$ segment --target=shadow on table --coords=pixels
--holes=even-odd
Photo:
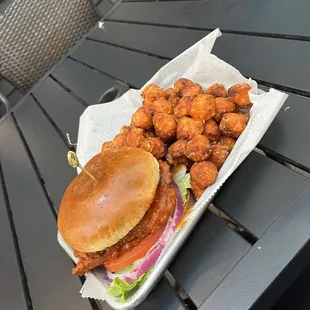
[[[310,264],[297,279],[293,283],[282,296],[271,310],[309,310],[310,308]]]

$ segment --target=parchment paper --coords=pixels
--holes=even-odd
[[[178,78],[186,77],[201,85],[204,89],[216,82],[223,84],[227,88],[236,83],[249,83],[252,87],[249,95],[253,105],[250,112],[250,120],[245,130],[237,141],[234,148],[220,171],[216,182],[206,190],[195,206],[195,211],[190,215],[189,220],[206,208],[206,202],[210,200],[225,181],[256,146],[264,134],[286,99],[287,95],[274,89],[265,92],[258,90],[256,82],[242,76],[238,70],[210,53],[216,40],[221,34],[220,30],[216,29],[208,35],[160,69],[147,84],[154,83],[163,88],[171,87]],[[113,139],[119,132],[122,125],[130,124],[131,116],[142,103],[141,90],[130,90],[118,99],[112,102],[88,107],[81,117],[78,136],[77,153],[81,164],[85,165],[87,161],[100,151],[102,143]],[[100,279],[100,270],[95,273],[89,272],[81,292],[83,297],[90,297],[98,299],[111,299],[113,306],[116,299],[106,294],[106,285]],[[59,234],[58,236],[59,241],[71,258],[75,259],[71,250]]]

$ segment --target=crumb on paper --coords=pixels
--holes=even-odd
[[[261,248],[262,247],[258,246],[258,249],[261,250]]]
[[[291,108],[289,106],[285,108],[285,111],[289,110]]]

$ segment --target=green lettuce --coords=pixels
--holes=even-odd
[[[188,172],[180,181],[178,185],[182,198],[184,205],[186,205],[188,198],[188,196],[187,189],[191,189],[190,179],[190,175]]]
[[[120,302],[124,303],[125,302],[130,291],[141,286],[149,276],[153,268],[152,268],[142,275],[136,280],[132,282],[128,283],[124,281],[119,278],[118,277],[113,280],[107,292],[109,294],[112,296],[116,297],[120,297]]]
[[[185,165],[183,166],[181,168],[181,166],[176,170],[178,171],[174,173],[173,176],[174,181],[178,187],[180,191],[184,205],[186,205],[188,198],[188,196],[187,189],[191,189],[190,178],[190,174],[185,172],[187,172]]]

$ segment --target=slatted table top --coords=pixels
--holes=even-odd
[[[96,302],[80,298],[79,291],[83,280],[71,275],[72,264],[56,240],[56,220],[62,193],[76,172],[67,165],[66,154],[69,148],[64,134],[70,133],[72,141],[76,141],[79,118],[87,106],[97,103],[104,92],[111,87],[116,87],[123,93],[131,88],[139,88],[162,66],[218,26],[224,34],[217,41],[212,51],[215,55],[239,69],[243,74],[256,80],[262,89],[273,87],[289,93],[288,99],[257,147],[225,184],[213,202],[213,206],[205,214],[157,286],[137,309],[194,309],[223,310],[268,309],[294,280],[308,262],[310,230],[310,145],[309,141],[310,123],[310,65],[309,58],[310,50],[309,1],[301,0],[297,3],[287,0],[263,1],[218,1],[143,1],[118,3],[111,11],[113,4],[102,0],[98,7],[106,13],[103,30],[98,27],[40,82],[29,95],[23,96],[4,81],[0,81],[0,89],[14,103],[21,102],[17,109],[0,124],[0,220],[1,224],[0,245],[2,256],[0,271],[4,280],[0,292],[0,309],[84,310],[111,309],[105,302]]]

